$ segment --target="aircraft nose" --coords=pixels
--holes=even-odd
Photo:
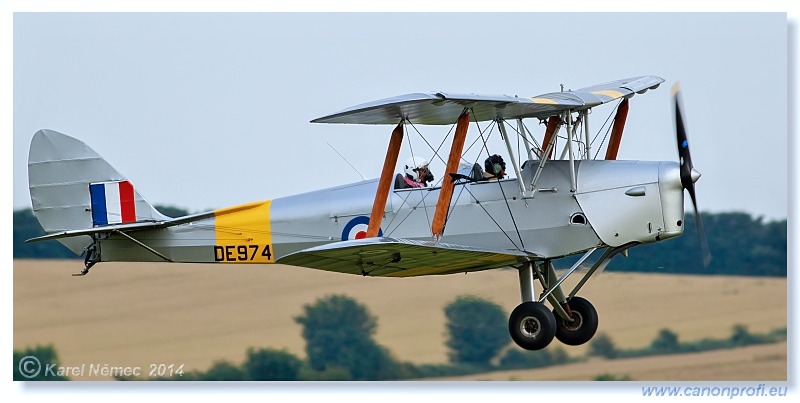
[[[691,179],[692,183],[696,183],[697,181],[702,175],[700,172],[693,168],[691,170]]]
[[[680,190],[682,195],[683,189],[680,176],[680,165],[676,162],[662,162],[659,169],[659,182],[662,187],[676,190]]]

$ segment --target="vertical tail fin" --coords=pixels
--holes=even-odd
[[[29,187],[33,211],[46,233],[89,228],[110,224],[159,220],[167,219],[147,202],[129,181],[86,144],[74,138],[52,130],[43,129],[36,132],[31,142],[28,161]],[[74,252],[80,254],[92,241],[87,235],[82,237],[59,239],[61,243]]]

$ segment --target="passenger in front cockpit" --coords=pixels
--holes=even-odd
[[[402,182],[399,177],[395,186],[396,189],[407,188],[427,187],[429,182],[433,182],[434,178],[433,174],[429,171],[429,160],[419,157],[411,157],[406,161],[405,168],[405,173],[402,177]]]

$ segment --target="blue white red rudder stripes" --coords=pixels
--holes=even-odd
[[[91,205],[93,225],[95,226],[124,223],[132,223],[137,221],[136,216],[136,211],[135,194],[133,186],[128,180],[123,181],[94,183],[90,184]]]

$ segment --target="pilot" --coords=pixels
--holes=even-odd
[[[406,187],[414,188],[421,187],[426,187],[428,183],[433,181],[434,177],[429,168],[429,160],[419,157],[411,157],[406,161],[405,168],[405,174],[403,178]]]
[[[506,165],[503,159],[500,155],[494,154],[487,158],[484,165],[485,171],[483,175],[483,180],[496,180],[503,179],[506,175],[505,171]]]

